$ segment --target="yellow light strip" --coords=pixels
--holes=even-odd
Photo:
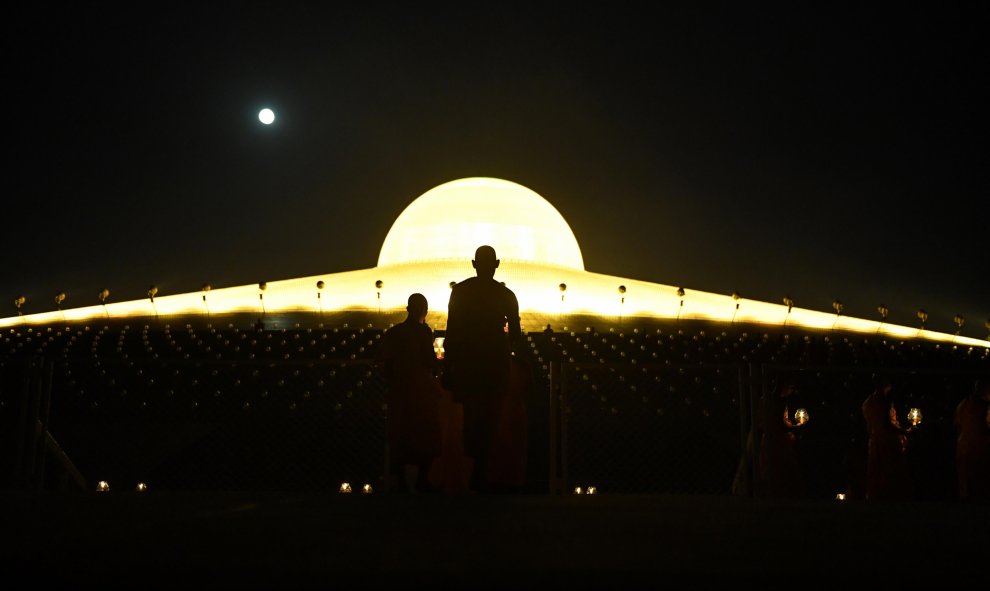
[[[737,300],[728,295],[688,290],[683,298],[677,296],[677,287],[600,274],[563,267],[504,261],[496,276],[517,294],[522,316],[562,316],[582,314],[610,317],[700,320],[794,326],[810,329],[834,330],[885,335],[902,339],[918,338],[988,348],[990,341],[795,307],[788,313],[787,306],[746,299]],[[211,314],[244,313],[263,314],[293,312],[339,312],[351,310],[392,312],[404,310],[410,293],[418,292],[427,296],[431,311],[445,317],[451,281],[460,281],[474,274],[469,260],[383,266],[370,269],[270,282],[262,292],[257,284],[155,297],[154,303],[146,299],[54,311],[0,319],[0,327],[76,322],[102,318],[165,317],[188,315],[207,315],[207,306]],[[317,288],[317,281],[324,281],[324,289]],[[627,289],[619,294],[620,284]]]

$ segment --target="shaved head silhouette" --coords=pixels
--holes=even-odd
[[[492,278],[500,263],[496,256],[496,253],[493,247],[486,245],[482,245],[476,249],[474,260],[472,262],[472,266],[476,269],[478,277]]]

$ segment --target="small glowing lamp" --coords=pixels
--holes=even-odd
[[[97,492],[109,492],[110,487],[107,481],[102,480],[97,482],[96,489]]]
[[[591,495],[597,494],[597,488],[594,486],[588,486],[586,490],[586,494]]]
[[[838,493],[834,496],[836,500],[842,501],[846,500],[846,494],[844,493]]]
[[[350,484],[346,482],[342,482],[344,483],[341,483],[339,488],[339,492],[344,494],[348,494],[352,492],[352,488]]]
[[[809,421],[810,417],[808,411],[804,408],[797,408],[794,414],[794,419],[797,425],[803,425]]]
[[[575,487],[573,491],[573,494],[580,495],[584,493],[582,487],[578,486],[579,487]]]
[[[146,492],[148,489],[147,485],[143,482],[139,482],[135,487],[135,491],[140,493],[142,492]]]
[[[914,426],[919,425],[922,421],[923,416],[919,408],[911,408],[907,414],[907,418],[910,423]]]
[[[363,494],[371,494],[373,491],[372,485],[368,484],[364,484],[361,489]]]

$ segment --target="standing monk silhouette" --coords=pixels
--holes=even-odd
[[[517,298],[512,291],[494,279],[494,274],[500,263],[493,248],[487,245],[478,247],[472,264],[478,275],[454,285],[451,291],[444,345],[445,353],[444,383],[457,401],[463,403],[464,419],[464,449],[474,459],[470,485],[475,492],[489,492],[488,460],[505,396],[509,387],[512,350],[521,333]]]

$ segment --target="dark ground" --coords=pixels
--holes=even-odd
[[[175,493],[171,492],[49,493],[37,494],[2,492],[3,568],[9,582],[13,576],[56,588],[100,587],[153,588],[489,588],[600,589],[663,588],[682,583],[693,587],[852,588],[863,582],[903,588],[985,584],[990,535],[990,505],[933,502],[877,505],[856,501],[775,501],[726,496],[612,495],[554,497],[547,495],[463,497],[264,493]]]

